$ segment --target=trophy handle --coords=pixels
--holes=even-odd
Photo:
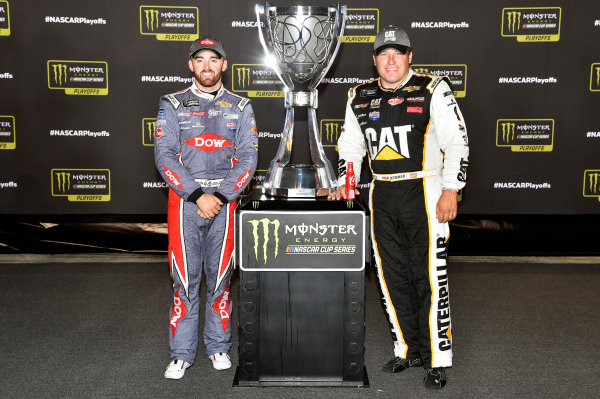
[[[346,5],[339,6],[339,3],[336,3],[331,6],[336,8],[336,15],[334,24],[336,31],[333,37],[338,37],[338,41],[336,45],[335,49],[329,60],[328,64],[322,71],[318,78],[313,80],[308,88],[315,89],[320,83],[332,65],[335,59],[340,46],[342,42],[344,33],[347,15],[347,9]],[[340,15],[342,19],[340,26]]]
[[[282,74],[278,62],[275,62],[275,57],[270,50],[271,46],[267,44],[265,37],[270,37],[270,33],[272,30],[269,14],[270,3],[266,2],[264,5],[258,4],[255,7],[257,18],[257,24],[260,42],[264,50],[266,56],[273,61],[269,63],[268,67],[272,68],[280,80],[285,86],[287,90],[293,90],[294,84],[291,77]]]

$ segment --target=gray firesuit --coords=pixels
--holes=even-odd
[[[233,260],[234,240],[234,219],[237,198],[250,181],[256,169],[258,144],[254,115],[249,100],[238,96],[221,87],[215,95],[202,92],[194,85],[177,93],[165,95],[161,99],[156,123],[155,146],[155,164],[164,180],[169,184],[168,221],[169,246],[168,253],[174,290],[170,321],[170,358],[194,363],[198,345],[198,333],[199,289],[202,272],[206,275],[207,292],[205,317],[204,340],[207,355],[229,351],[231,344],[231,330],[230,319],[232,307],[229,284]],[[210,220],[198,216],[196,200],[204,193],[213,194],[225,203],[218,215]]]

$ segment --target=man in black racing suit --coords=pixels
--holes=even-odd
[[[231,346],[231,317],[232,305],[229,285],[233,260],[234,226],[236,199],[251,180],[256,168],[258,144],[254,115],[249,101],[224,89],[220,78],[227,67],[225,52],[217,39],[207,36],[193,42],[190,49],[189,67],[195,76],[191,86],[176,93],[161,97],[156,125],[155,152],[156,167],[169,186],[168,218],[169,258],[174,290],[169,335],[171,361],[165,372],[165,378],[180,379],[196,359],[198,343],[199,292],[202,272],[206,274],[207,296],[205,306],[204,342],[208,356],[216,370],[231,368],[231,362],[227,353]]]
[[[380,78],[349,89],[344,128],[338,142],[340,169],[339,189],[329,195],[330,200],[345,198],[344,182],[347,162],[353,162],[357,183],[360,178],[361,162],[367,152],[373,178],[369,198],[372,226],[372,241],[383,299],[392,327],[395,357],[383,366],[385,372],[399,372],[409,367],[422,365],[426,370],[424,383],[427,388],[442,388],[446,382],[445,367],[452,366],[452,354],[449,294],[446,260],[446,246],[449,235],[448,222],[457,216],[457,191],[465,185],[468,150],[466,127],[447,78],[416,73],[410,69],[412,50],[408,36],[403,29],[391,26],[379,32],[375,41],[373,59]]]

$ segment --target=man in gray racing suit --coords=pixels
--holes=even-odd
[[[344,128],[338,142],[340,165],[339,185],[343,185],[347,162],[352,162],[358,183],[363,156],[367,153],[373,176],[369,201],[371,213],[372,242],[383,299],[393,332],[395,357],[384,365],[383,372],[395,372],[422,365],[426,370],[424,383],[427,388],[442,388],[446,383],[445,367],[452,366],[451,327],[446,252],[449,235],[448,221],[455,218],[457,211],[457,191],[465,185],[468,149],[465,123],[446,77],[414,73],[410,67],[413,52],[404,29],[391,26],[379,32],[374,42],[373,61],[380,78],[349,89]],[[328,197],[339,200],[345,195],[343,186]]]
[[[231,328],[230,319],[232,308],[229,285],[233,260],[234,240],[234,218],[237,198],[250,181],[256,169],[258,142],[253,110],[248,100],[225,90],[220,77],[227,67],[225,52],[217,39],[207,36],[192,42],[189,54],[189,67],[195,76],[191,86],[181,91],[163,96],[160,101],[155,138],[155,161],[157,169],[169,186],[168,214],[169,258],[174,290],[169,335],[171,361],[165,372],[165,378],[180,379],[195,360],[198,344],[199,291],[202,272],[206,275],[207,294],[205,309],[204,345],[215,369],[222,370],[232,366],[227,353],[231,345]]]

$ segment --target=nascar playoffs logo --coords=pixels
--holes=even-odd
[[[554,127],[554,119],[501,119],[497,120],[496,143],[496,147],[510,147],[513,152],[549,152],[553,150]]]
[[[322,119],[320,122],[320,136],[323,147],[331,147],[337,151],[337,142],[342,131],[344,120],[342,119]]]
[[[97,61],[72,61],[48,60],[47,65],[48,88],[53,89],[64,90],[66,95],[108,95],[108,66],[107,62]]]
[[[450,80],[452,84],[451,89],[453,90],[455,98],[462,98],[466,97],[467,73],[467,65],[463,64],[415,64],[410,67],[417,73],[424,73],[439,76],[447,76]]]
[[[12,150],[16,148],[15,123],[14,116],[4,115],[0,115],[0,150]]]
[[[354,9],[350,8],[347,11],[347,15],[346,24],[342,41],[345,43],[373,43],[376,35],[379,30],[379,9],[375,8]]]
[[[232,89],[233,92],[244,93],[249,97],[283,97],[282,84],[274,71],[265,65],[261,64],[233,64],[231,73]]]
[[[110,170],[106,169],[51,169],[52,189],[52,196],[57,197],[66,196],[68,201],[81,202],[90,202],[88,201],[103,202],[110,201]]]
[[[600,91],[600,63],[594,63],[591,65],[590,84],[590,91]]]
[[[544,41],[546,42],[559,41],[560,37],[561,11],[561,7],[522,7],[520,8],[504,8],[502,11],[502,26],[501,35],[504,37],[516,37],[518,42],[537,42]]]
[[[143,146],[154,146],[155,135],[157,131],[156,126],[156,118],[142,118],[142,140]]]
[[[584,172],[583,189],[583,197],[597,197],[600,202],[600,170],[587,170]]]
[[[9,6],[8,1],[0,1],[0,36],[10,36],[10,27]]]
[[[150,6],[140,6],[140,34],[156,36],[156,40],[171,41],[192,41],[199,38],[198,17],[198,7]]]

